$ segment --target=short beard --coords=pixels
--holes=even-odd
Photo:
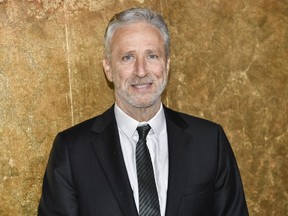
[[[158,87],[157,91],[148,98],[144,100],[138,99],[141,98],[141,94],[138,98],[138,95],[130,95],[127,90],[127,92],[126,92],[119,88],[118,90],[117,88],[117,94],[131,105],[136,108],[146,108],[150,107],[154,104],[155,104],[157,100],[161,97],[161,95],[166,87],[168,79],[169,78],[165,77],[162,83]],[[151,82],[152,84],[154,79],[150,77],[145,77],[143,78],[136,78],[130,81],[129,84],[143,84]]]

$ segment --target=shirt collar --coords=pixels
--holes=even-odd
[[[137,127],[137,126],[147,124],[151,125],[152,131],[157,135],[155,136],[159,137],[163,130],[166,130],[166,123],[163,105],[161,104],[160,108],[154,117],[147,122],[140,122],[127,115],[124,111],[122,111],[120,107],[115,104],[114,109],[116,121],[119,129],[123,132],[129,137],[132,137]]]

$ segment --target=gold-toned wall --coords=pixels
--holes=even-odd
[[[88,118],[100,113],[113,104],[113,92],[108,86],[102,70],[102,39],[107,22],[114,13],[133,6],[147,6],[160,12],[168,22],[171,33],[172,43],[171,66],[169,86],[163,98],[166,105],[175,109],[218,122],[223,126],[230,140],[240,167],[250,213],[253,216],[281,216],[288,215],[288,174],[287,170],[288,112],[288,6],[287,0],[133,0],[0,0],[0,216],[35,216],[41,190],[42,178],[53,139],[57,132]]]

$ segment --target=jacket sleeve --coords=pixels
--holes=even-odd
[[[42,190],[42,194],[39,205],[38,210],[38,216],[54,216],[58,215],[67,216],[78,216],[78,209],[77,196],[74,188],[69,157],[69,154],[66,143],[62,139],[61,135],[58,134],[54,141],[53,145],[48,162],[44,177]]]
[[[218,216],[249,216],[248,211],[246,203],[241,179],[239,171],[236,160],[228,140],[221,126],[219,126],[218,141],[218,168],[216,178],[215,188],[214,211],[213,215]]]

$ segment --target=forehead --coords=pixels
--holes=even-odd
[[[124,46],[142,46],[146,45],[162,47],[164,50],[164,39],[159,29],[152,25],[144,21],[138,21],[138,22],[127,24],[120,27],[115,31],[112,38],[111,44],[112,51],[114,47]]]

